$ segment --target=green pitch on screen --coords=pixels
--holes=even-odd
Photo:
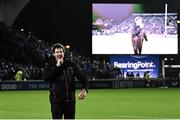
[[[83,101],[77,100],[76,106],[77,106],[76,118],[91,119],[95,119],[99,118],[104,119],[108,118],[109,119],[133,119],[131,118],[140,119],[180,119],[180,88],[175,88],[161,89],[163,88],[147,89],[142,88],[138,89],[131,88],[133,89],[90,89],[87,98]],[[49,91],[0,91],[0,119],[10,119],[14,118],[19,119],[26,119],[24,118],[33,119],[51,119],[51,116],[49,100]]]

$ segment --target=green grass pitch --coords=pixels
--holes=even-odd
[[[180,89],[178,88],[138,88],[132,88],[128,89],[90,89],[87,98],[83,101],[77,99],[76,106],[76,118],[79,119],[180,119]],[[27,119],[25,118],[32,119],[51,119],[51,116],[49,100],[49,91],[44,90],[40,91],[33,90],[35,91],[0,91],[0,119]]]

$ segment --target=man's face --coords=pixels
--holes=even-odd
[[[140,18],[136,20],[136,25],[139,26],[142,24],[142,19]]]
[[[64,53],[62,48],[56,48],[53,55],[54,55],[56,59],[64,59]]]

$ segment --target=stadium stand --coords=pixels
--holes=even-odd
[[[107,35],[117,33],[130,33],[131,31],[131,26],[133,26],[134,20],[135,17],[138,16],[142,17],[145,27],[144,25],[144,30],[149,34],[163,34],[163,33],[165,30],[164,26],[165,16],[164,14],[160,14],[156,13],[157,14],[134,14],[122,22],[118,24],[114,24],[110,22],[112,21],[106,19],[102,21],[104,22],[104,24],[108,23],[105,21],[108,21],[110,27],[106,28],[107,27],[103,27],[100,29],[95,29],[95,26],[94,29],[92,32],[93,35]],[[177,15],[172,13],[168,13],[167,26],[167,34],[176,34],[177,32],[177,25],[176,23]]]
[[[14,76],[18,68],[21,68],[24,74],[24,79],[29,80],[38,80],[42,79],[43,66],[52,55],[51,50],[51,48],[52,44],[38,39],[33,33],[29,31],[17,30],[12,28],[8,28],[4,26],[2,26],[6,28],[6,32],[4,28],[0,32],[2,34],[1,37],[0,49],[2,58],[0,60],[0,78],[2,81],[9,80],[15,80]],[[118,72],[117,69],[112,66],[107,62],[88,58],[82,55],[79,55],[77,52],[73,51],[67,51],[66,55],[66,59],[68,59],[78,64],[83,71],[87,74],[89,79],[95,78],[97,79],[101,79],[116,78]]]

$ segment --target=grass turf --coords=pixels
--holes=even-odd
[[[138,89],[134,88],[129,89],[90,89],[87,98],[83,101],[77,100],[76,105],[76,118],[79,119],[137,119],[180,119],[180,88],[170,88],[166,89],[160,88],[140,88]],[[28,118],[29,119],[51,119],[51,116],[49,100],[49,91],[0,91],[0,119],[24,119]]]

